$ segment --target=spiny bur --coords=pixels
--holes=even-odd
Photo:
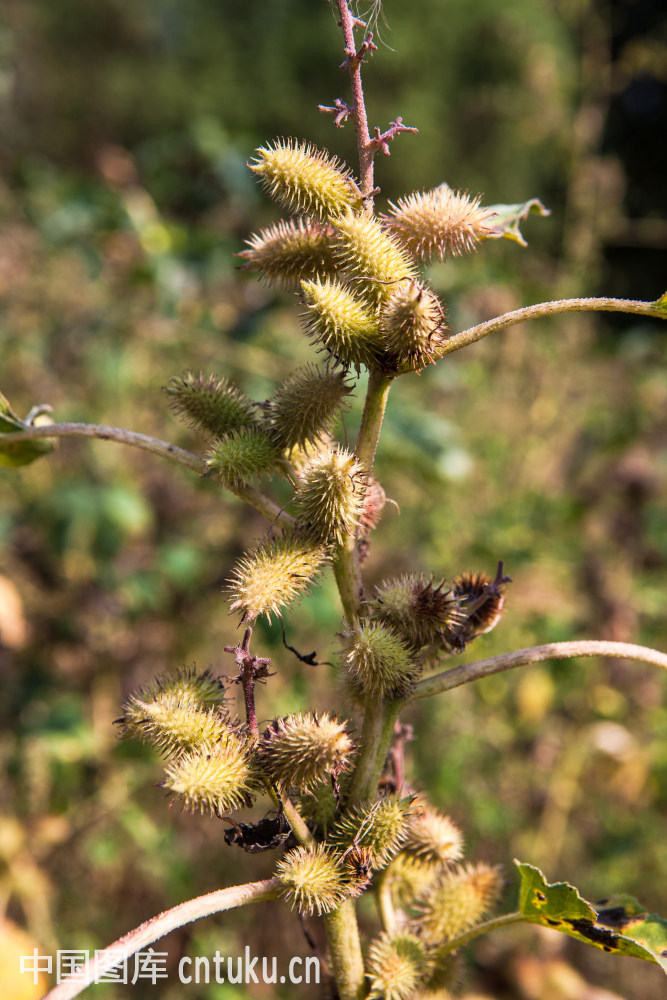
[[[463,975],[461,957],[460,953],[446,950],[446,946],[429,950],[429,974],[415,1000],[453,1000],[460,992]]]
[[[257,747],[256,754],[257,765],[267,776],[271,782],[286,790],[292,787],[304,794],[324,782],[336,781],[340,775],[350,767],[354,746],[344,723],[325,712],[321,714],[313,713],[297,713],[275,721],[263,734]]]
[[[197,675],[196,669],[184,667],[170,676],[159,678],[143,689],[131,695],[123,707],[123,716],[117,721],[121,728],[120,735],[125,738],[139,737],[169,757],[179,756],[190,750],[213,745],[227,734],[230,728],[228,716],[220,707],[224,694],[221,683],[207,671]]]
[[[337,232],[336,253],[340,266],[353,280],[358,293],[372,305],[376,305],[387,300],[397,282],[418,276],[414,263],[395,238],[386,231],[375,217],[350,212],[333,221]]]
[[[334,445],[331,435],[327,433],[322,435],[321,440],[314,442],[307,442],[301,446],[294,446],[289,452],[289,461],[290,465],[298,475],[305,468],[314,457],[331,449]]]
[[[352,845],[341,856],[343,863],[347,889],[349,896],[355,898],[363,894],[371,883],[373,871],[372,854],[369,848]]]
[[[194,664],[190,666],[183,665],[175,671],[157,677],[133,695],[123,709],[126,716],[123,721],[136,721],[141,719],[144,704],[169,699],[171,703],[187,705],[203,708],[221,705],[225,698],[225,688],[221,679],[213,676],[209,669],[199,672]]]
[[[413,907],[416,899],[424,896],[435,881],[439,873],[438,869],[402,851],[391,862],[386,874],[390,893],[394,906],[399,907],[406,910]]]
[[[345,626],[345,630],[340,636],[342,643],[341,652],[351,678],[366,696],[377,698],[391,698],[405,696],[411,691],[419,674],[419,669],[412,660],[409,649],[396,632],[382,623],[363,619],[357,624]]]
[[[345,536],[354,533],[362,513],[366,488],[366,474],[354,455],[340,447],[316,455],[301,471],[297,484],[295,509],[298,517],[317,538],[324,542],[334,541],[341,542]]]
[[[321,844],[310,847],[298,847],[289,852],[278,864],[276,874],[281,883],[280,896],[302,915],[306,915],[327,913],[339,906],[348,894],[343,863],[339,858],[332,854]]]
[[[340,164],[339,160],[309,143],[300,143],[290,139],[276,139],[273,144],[257,149],[255,159],[248,165],[258,176],[271,197],[292,213],[316,216],[325,221],[359,204],[360,198],[357,186],[351,177],[350,171]]]
[[[459,860],[463,854],[463,836],[460,830],[448,816],[440,813],[427,805],[411,822],[403,848],[406,854],[432,866],[445,867]]]
[[[232,596],[231,611],[240,610],[243,614],[243,622],[250,622],[260,615],[266,615],[269,622],[272,615],[279,615],[283,609],[292,605],[311,585],[327,555],[326,547],[309,536],[295,532],[290,532],[266,542],[252,552],[244,556],[237,562],[229,582]]]
[[[332,228],[307,219],[291,219],[280,221],[252,236],[248,241],[249,249],[237,254],[244,260],[243,269],[258,272],[268,283],[290,291],[297,290],[303,278],[322,279],[335,274],[336,268],[332,245]]]
[[[317,366],[309,364],[292,372],[277,388],[267,407],[269,433],[277,448],[285,450],[316,443],[329,433],[335,421],[343,412],[346,398],[351,392],[345,371],[328,366]]]
[[[358,369],[361,364],[371,366],[381,353],[381,346],[377,316],[359,296],[335,279],[309,279],[301,281],[302,299],[308,310],[303,317],[307,334],[314,345],[320,345],[342,364]]]
[[[372,942],[369,949],[367,975],[370,981],[369,1000],[408,1000],[413,996],[416,989],[426,976],[429,969],[429,960],[423,944],[416,935],[407,933],[393,934],[384,933]]]
[[[208,376],[186,372],[183,376],[171,378],[164,389],[173,411],[190,426],[209,437],[221,438],[235,431],[254,426],[257,422],[253,409],[253,403],[236,387],[225,378],[219,378],[213,374]]]
[[[483,572],[461,574],[452,581],[452,593],[459,603],[465,616],[462,631],[462,638],[465,643],[480,635],[490,632],[499,622],[503,612],[505,600],[503,583],[496,582]]]
[[[167,757],[177,757],[190,750],[209,747],[225,737],[229,730],[228,717],[217,709],[202,710],[186,704],[170,703],[170,699],[164,699],[151,703],[134,702],[132,709],[135,716],[142,712],[144,717],[125,730],[124,735],[140,734],[143,739]]]
[[[501,868],[483,863],[473,864],[444,872],[420,903],[420,915],[418,923],[425,941],[439,943],[452,940],[480,922],[499,897],[502,887]]]
[[[418,574],[410,574],[385,581],[376,589],[377,603],[373,611],[373,617],[387,623],[411,646],[419,648],[439,638],[452,645],[465,618],[461,611],[459,600],[451,589],[447,587],[444,579],[436,586],[433,580]]]
[[[448,253],[454,256],[473,251],[481,240],[499,235],[493,224],[495,210],[482,207],[480,195],[473,198],[464,193],[454,191],[445,183],[436,188],[422,193],[414,192],[407,197],[399,199],[398,206],[390,202],[391,213],[382,217],[385,225],[412,253],[428,262],[435,256],[443,261]]]
[[[209,812],[218,816],[251,804],[253,791],[257,788],[257,777],[251,764],[247,748],[243,740],[236,733],[228,732],[223,739],[211,748],[186,753],[168,764],[162,786],[169,792],[182,798],[186,811]]]
[[[331,843],[344,850],[353,844],[368,851],[370,866],[374,869],[384,868],[401,848],[407,836],[413,817],[413,799],[407,797],[402,799],[397,796],[388,796],[372,804],[357,805],[337,823],[329,838]]]
[[[309,827],[318,837],[326,837],[334,827],[340,815],[340,800],[336,798],[330,785],[319,785],[314,789],[298,797],[297,803],[298,811]],[[343,797],[346,782],[347,773],[343,774],[340,782],[341,790],[341,797]]]
[[[279,458],[279,452],[274,442],[265,431],[258,428],[251,427],[238,430],[217,441],[206,455],[206,471],[225,487],[232,490],[236,490],[273,471]]]
[[[367,538],[378,524],[387,500],[385,492],[381,485],[372,475],[367,478],[367,486],[364,497],[364,501],[359,523],[359,533],[362,538]]]
[[[389,356],[385,363],[387,367],[394,367],[398,374],[421,371],[426,365],[434,363],[445,354],[448,335],[444,307],[434,292],[419,282],[412,280],[397,283],[391,291],[380,315],[379,326],[385,353]]]

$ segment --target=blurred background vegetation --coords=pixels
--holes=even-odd
[[[327,2],[240,3],[234,0],[6,0],[0,29],[0,386],[21,416],[35,403],[52,403],[57,419],[115,424],[201,448],[169,414],[160,386],[187,368],[227,375],[259,401],[295,366],[311,359],[292,297],[276,294],[239,271],[235,257],[250,232],[278,217],[245,168],[254,147],[279,134],[311,139],[354,163],[353,129],[338,130],[315,107],[347,94],[338,32]],[[275,855],[248,856],[224,846],[220,822],[166,809],[156,757],[141,747],[119,744],[112,724],[129,690],[182,662],[232,672],[222,647],[238,637],[221,592],[235,557],[266,530],[259,515],[182,470],[116,445],[72,440],[34,467],[0,471],[0,756],[6,777],[0,790],[0,884],[6,921],[0,931],[0,993],[13,999],[34,997],[11,952],[101,947],[160,909],[213,888],[271,875]],[[367,562],[368,584],[409,569],[444,575],[505,565],[513,580],[502,625],[465,654],[469,659],[545,641],[604,637],[665,647],[667,576],[667,392],[664,325],[632,316],[581,316],[545,321],[501,333],[393,387],[377,471],[390,499]],[[446,181],[498,203],[541,197],[553,214],[524,226],[530,249],[504,243],[431,269],[429,278],[446,299],[454,330],[520,305],[563,295],[600,294],[655,299],[665,290],[667,247],[667,19],[658,0],[386,0],[378,25],[383,42],[365,74],[370,121],[384,128],[398,114],[420,134],[400,137],[377,166],[379,202]],[[626,889],[655,911],[667,912],[667,713],[664,677],[636,663],[545,664],[453,692],[405,713],[416,732],[408,753],[415,783],[464,828],[471,857],[511,866],[513,856],[544,866],[549,880],[571,879],[592,899]],[[629,999],[664,997],[664,976],[655,968],[516,930],[479,944],[468,986],[499,1000],[592,1000],[584,979]],[[171,982],[134,987],[133,997],[183,997],[175,978],[180,954],[307,954],[299,922],[271,903],[268,920],[252,909],[202,922],[169,937]],[[263,717],[335,703],[338,676],[329,667],[306,667],[285,650],[277,627],[257,629],[255,652],[273,657],[277,673],[259,697]],[[328,577],[287,622],[288,642],[334,662],[340,611]],[[187,998],[209,1000],[312,994],[313,990],[192,986]],[[122,995],[109,985],[95,987],[101,1000]],[[345,419],[353,440],[358,409]]]

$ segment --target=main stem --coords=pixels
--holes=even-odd
[[[348,804],[361,803],[375,797],[382,771],[391,743],[396,719],[400,710],[404,703],[401,699],[390,701],[369,698],[365,703],[360,752],[351,782],[348,798]]]
[[[335,911],[325,916],[324,920],[333,971],[340,1000],[361,1000],[366,990],[365,973],[354,901],[348,899]],[[352,113],[356,131],[360,170],[360,186],[366,211],[372,212],[374,185],[373,159],[375,154],[370,139],[361,76],[361,60],[357,56],[353,29],[355,22],[346,0],[337,0],[353,97]],[[373,706],[369,704],[365,714],[360,757],[353,779],[353,801],[373,795],[388,746],[382,749],[386,728],[384,706],[380,703]],[[391,380],[371,370],[363,414],[356,447],[357,458],[367,473],[371,472]],[[364,595],[355,536],[351,533],[337,549],[333,560],[336,579],[346,618],[351,624],[361,611]],[[393,732],[393,719],[389,730]]]
[[[348,898],[339,908],[323,917],[328,941],[332,972],[335,979],[339,1000],[361,1000],[365,993],[365,973],[356,913],[353,900]]]
[[[370,137],[361,76],[361,59],[357,58],[354,31],[355,20],[349,8],[347,0],[337,0],[341,26],[343,33],[353,99],[352,114],[356,132],[360,170],[360,189],[364,198],[365,207],[370,212],[373,206],[374,176],[374,151]]]
[[[392,379],[375,370],[370,370],[364,409],[355,449],[355,453],[363,469],[370,474],[373,464]],[[346,620],[351,624],[359,615],[364,602],[364,590],[359,565],[355,534],[349,534],[337,545],[333,558],[333,566]]]

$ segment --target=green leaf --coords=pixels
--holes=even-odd
[[[524,247],[528,245],[520,230],[520,223],[526,219],[530,214],[536,214],[543,217],[549,216],[550,212],[539,199],[534,198],[522,203],[508,205],[504,204],[492,205],[487,208],[495,214],[487,220],[493,227],[493,234],[486,238],[506,238],[518,243]]]
[[[54,450],[57,444],[57,440],[53,438],[41,438],[28,441],[22,441],[14,442],[7,438],[0,438],[0,467],[18,467],[29,464],[38,458]],[[43,415],[43,408],[37,407],[33,417],[29,416],[26,421],[21,421],[13,411],[6,397],[0,391],[0,435],[20,432],[36,425],[36,420]]]
[[[663,316],[667,317],[667,290],[654,304],[657,309]]]
[[[567,934],[581,941],[610,953],[635,957],[658,964],[667,974],[667,921],[654,914],[648,914],[637,900],[627,895],[616,895],[593,906],[582,898],[576,888],[566,883],[548,884],[540,870],[530,865],[515,861],[521,877],[519,896],[519,909],[525,920],[541,924]]]

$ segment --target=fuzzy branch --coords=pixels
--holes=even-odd
[[[78,995],[105,972],[121,964],[136,952],[150,945],[175,929],[209,915],[231,909],[250,903],[275,899],[280,883],[276,877],[267,880],[223,889],[189,900],[148,920],[119,939],[87,962],[45,995],[41,1000],[70,1000]]]
[[[50,425],[43,425],[28,427],[22,431],[0,434],[0,442],[18,443],[39,438],[69,438],[73,437],[92,438],[119,443],[140,449],[171,461],[193,471],[203,474],[206,469],[206,462],[201,457],[167,442],[136,432],[112,426],[81,423],[57,423]],[[265,516],[269,520],[285,528],[291,527],[294,523],[294,519],[271,500],[253,487],[245,485],[231,491],[236,495]]]
[[[93,438],[115,442],[144,450],[169,460],[184,467],[200,473],[204,472],[205,464],[203,459],[196,455],[167,442],[139,433],[122,428],[84,423],[60,423],[59,424],[32,426],[22,431],[0,434],[0,441],[6,441],[10,443],[32,440],[38,438],[61,438],[76,437]]]
[[[616,312],[631,313],[659,318],[667,318],[664,301],[650,302],[600,297],[602,298],[582,298],[558,300],[541,303],[512,311],[456,334],[449,338],[443,348],[443,354],[450,353],[472,344],[497,331],[537,318],[572,312]]]
[[[667,670],[667,654],[642,645],[602,640],[580,640],[568,642],[559,642],[528,648],[459,666],[422,680],[418,683],[410,700],[432,696],[491,675],[518,667],[548,660],[565,659],[583,657],[607,657],[645,662]]]

